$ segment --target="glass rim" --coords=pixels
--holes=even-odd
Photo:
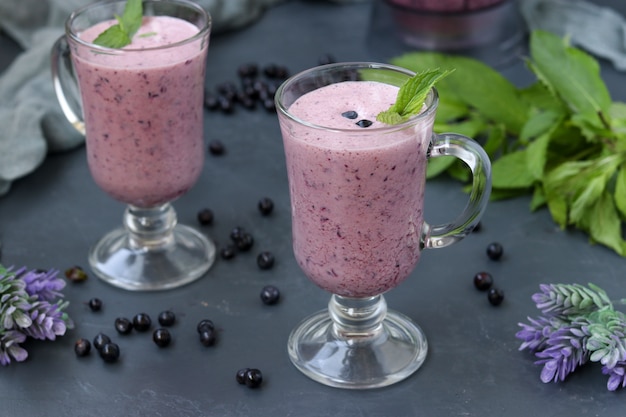
[[[99,45],[84,40],[79,37],[77,32],[72,27],[72,22],[79,16],[91,9],[117,3],[125,3],[127,0],[100,0],[84,6],[72,12],[66,20],[65,25],[65,33],[72,41],[89,48],[97,52],[112,55],[131,53],[155,51],[173,48],[187,44],[202,39],[211,31],[212,25],[212,17],[205,9],[198,4],[188,0],[144,0],[143,3],[150,3],[155,4],[164,3],[174,4],[192,9],[204,17],[204,23],[197,33],[190,37],[183,40],[165,45],[143,48],[112,48]]]
[[[418,114],[410,117],[406,120],[400,123],[392,125],[387,125],[360,130],[341,128],[336,128],[318,124],[302,119],[292,114],[282,101],[282,97],[285,89],[299,80],[313,73],[324,70],[355,69],[380,69],[393,71],[405,75],[409,78],[415,75],[413,71],[395,65],[364,61],[357,61],[355,62],[342,62],[323,65],[310,68],[302,71],[290,77],[281,84],[277,90],[275,96],[275,103],[277,111],[289,119],[301,125],[316,129],[335,132],[354,133],[364,134],[368,132],[390,132],[404,129],[413,126],[422,120],[428,117],[435,112],[439,101],[437,88],[432,87],[428,94],[426,101],[427,108]]]

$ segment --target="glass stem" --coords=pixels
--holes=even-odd
[[[123,219],[124,225],[129,234],[129,242],[131,246],[136,249],[160,249],[173,243],[173,230],[177,223],[177,218],[176,213],[171,204],[165,203],[163,205],[151,208],[142,208],[130,205],[126,208]]]
[[[383,331],[382,323],[387,313],[387,303],[382,295],[364,298],[352,298],[333,295],[329,303],[329,310],[330,316],[333,322],[333,332],[335,336],[341,339],[354,341],[356,342],[360,340],[365,341],[379,336]]]

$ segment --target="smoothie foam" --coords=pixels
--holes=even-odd
[[[408,276],[419,260],[427,150],[430,142],[433,112],[430,119],[394,128],[375,121],[377,113],[387,109],[395,101],[398,87],[369,81],[349,81],[326,86],[303,95],[290,106],[288,113],[318,128],[288,121],[281,123],[290,185],[294,250],[297,261],[307,276],[323,289],[342,296],[362,297],[380,294],[396,286]],[[368,128],[358,127],[355,123],[363,118],[375,122]],[[340,114],[350,110],[358,112],[358,119],[348,119]]]
[[[94,180],[105,191],[117,200],[140,207],[152,207],[171,201],[185,193],[196,181],[201,172],[204,160],[203,143],[203,97],[207,42],[199,39],[172,48],[152,49],[189,39],[198,33],[199,29],[190,23],[172,16],[144,17],[142,26],[129,45],[121,51],[110,54],[94,52],[92,48],[80,46],[72,50],[72,58],[80,84],[86,130],[86,140],[88,164]],[[111,21],[95,25],[79,34],[82,40],[90,42],[107,27],[117,22]]]

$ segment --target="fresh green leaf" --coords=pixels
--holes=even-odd
[[[535,180],[533,176],[528,169],[527,158],[527,154],[525,150],[521,150],[506,154],[501,157],[492,164],[492,187],[497,188],[510,189],[531,188]]]
[[[593,241],[600,243],[609,247],[622,256],[626,256],[626,243],[622,237],[621,232],[621,222],[610,194],[606,190],[598,200],[594,206],[591,216],[588,217],[590,235]]]
[[[405,82],[399,89],[396,101],[389,109],[378,114],[377,120],[387,124],[397,124],[406,120],[412,116],[418,114],[422,111],[425,100],[428,94],[437,81],[449,75],[452,71],[448,70],[443,70],[436,69],[432,70],[427,70],[416,74]]]
[[[440,156],[442,157],[433,158],[429,159],[427,167],[427,171],[426,175],[427,179],[433,178],[439,175],[447,170],[453,163],[457,161],[457,158],[450,156]]]
[[[110,27],[100,34],[93,42],[94,44],[110,48],[119,49],[128,45],[132,42],[132,38],[140,27],[142,22],[142,17],[143,11],[142,0],[128,0],[125,6],[124,11],[122,16],[116,16],[118,23]]]
[[[626,218],[626,163],[622,163],[622,164],[617,172],[615,186],[614,196],[615,204],[620,213],[621,213],[622,217]]]

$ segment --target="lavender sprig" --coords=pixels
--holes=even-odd
[[[58,271],[48,271],[34,270],[28,271],[24,268],[14,271],[0,265],[0,364],[6,366],[13,360],[20,362],[27,359],[29,353],[20,345],[29,338],[55,340],[57,336],[65,335],[66,330],[73,327],[73,322],[64,311],[70,303],[62,300],[63,296],[61,292],[66,283],[57,277]]]
[[[538,308],[545,315],[534,318],[528,318],[529,323],[518,323],[522,329],[515,334],[522,342],[519,349],[531,351],[539,359],[534,363],[543,366],[540,378],[545,383],[562,381],[572,372],[580,366],[588,362],[599,362],[603,365],[602,372],[610,377],[606,387],[612,391],[620,387],[626,387],[626,315],[616,310],[605,292],[600,288],[592,284],[585,287],[579,284],[541,284],[540,288],[541,292],[534,294],[532,298]]]

